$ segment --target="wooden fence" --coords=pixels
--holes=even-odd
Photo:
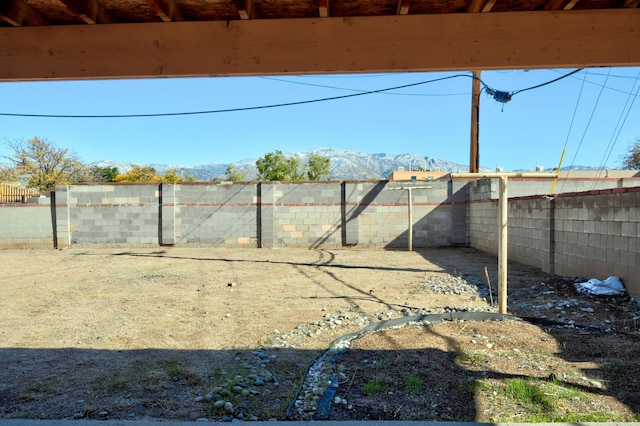
[[[36,197],[40,196],[40,192],[35,189],[31,189],[20,187],[19,185],[6,183],[0,183],[0,203],[25,203],[28,198],[32,197]]]

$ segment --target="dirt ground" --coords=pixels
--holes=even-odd
[[[438,249],[413,251],[180,248],[136,249],[72,249],[63,251],[2,251],[0,318],[0,418],[219,420],[285,420],[297,417],[293,405],[308,367],[340,336],[363,328],[356,318],[375,322],[403,312],[438,312],[454,310],[496,310],[478,293],[456,294],[430,291],[423,284],[428,277],[453,278],[486,283],[485,266],[495,289],[496,257],[469,249]],[[518,264],[509,264],[509,311],[525,319],[518,321],[450,321],[416,325],[369,334],[357,339],[329,365],[340,381],[327,414],[327,419],[527,421],[640,421],[639,308],[627,298],[599,299],[576,293],[573,281]],[[312,334],[307,327],[324,323],[329,315],[341,320]]]

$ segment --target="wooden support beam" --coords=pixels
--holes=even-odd
[[[406,190],[408,198],[408,251],[413,251],[413,211],[412,194],[412,190],[419,189],[431,189],[431,186],[410,186],[406,187],[389,188],[389,190]]]
[[[612,66],[640,66],[640,30],[640,8],[591,10],[484,13],[463,13],[444,15],[416,15],[337,18],[281,19],[250,20],[103,25],[78,25],[23,27],[0,27],[0,81],[64,79],[132,78],[323,73],[389,72],[561,68]]]
[[[242,20],[247,20],[255,18],[255,9],[254,5],[253,0],[236,0],[236,6],[238,10],[239,15]]]
[[[43,16],[35,9],[28,4],[21,0],[5,0],[0,2],[0,19],[15,27],[26,26],[49,25],[50,23],[48,19]]]
[[[639,6],[640,4],[640,0],[625,0],[624,5],[623,7],[628,8],[635,8]]]
[[[61,2],[87,24],[91,24],[102,23],[100,24],[116,23],[116,20],[112,18],[110,14],[105,10],[97,0],[58,0]]]
[[[580,0],[569,0],[569,2],[565,5],[563,9],[566,10],[570,10],[574,8],[575,6]]]
[[[470,152],[469,173],[477,173],[479,169],[479,125],[480,105],[481,83],[480,79],[481,77],[481,71],[477,70],[473,72],[472,88],[471,111],[471,120],[470,143]]]
[[[154,10],[160,19],[165,22],[178,21],[184,21],[184,19],[175,1],[176,0],[166,0],[166,4],[162,4],[161,0],[145,0]]]
[[[397,15],[406,15],[409,13],[410,7],[410,0],[398,0],[397,11]]]
[[[482,9],[482,12],[485,13],[490,12],[493,7],[497,1],[498,0],[488,0],[487,2]]]
[[[508,291],[507,292],[508,263],[508,177],[503,175],[499,179],[499,213],[498,236],[498,313],[507,314],[507,299]]]
[[[565,5],[567,2],[567,0],[548,0],[543,7],[543,10],[562,10]]]
[[[329,7],[329,0],[319,0],[319,16],[323,18],[329,17],[330,16]]]

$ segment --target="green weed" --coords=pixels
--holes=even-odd
[[[404,383],[405,391],[409,393],[418,394],[422,393],[423,384],[423,380],[416,376],[411,374],[404,377]]]

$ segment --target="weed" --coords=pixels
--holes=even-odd
[[[379,379],[375,379],[364,384],[362,388],[362,392],[364,395],[371,396],[379,395],[385,391],[385,386]]]
[[[513,398],[518,403],[524,407],[531,407],[537,413],[553,411],[555,405],[553,400],[541,390],[534,380],[512,379],[507,381],[505,392]]]
[[[416,394],[421,394],[423,385],[423,380],[416,376],[411,374],[405,376],[404,381],[405,392]]]

